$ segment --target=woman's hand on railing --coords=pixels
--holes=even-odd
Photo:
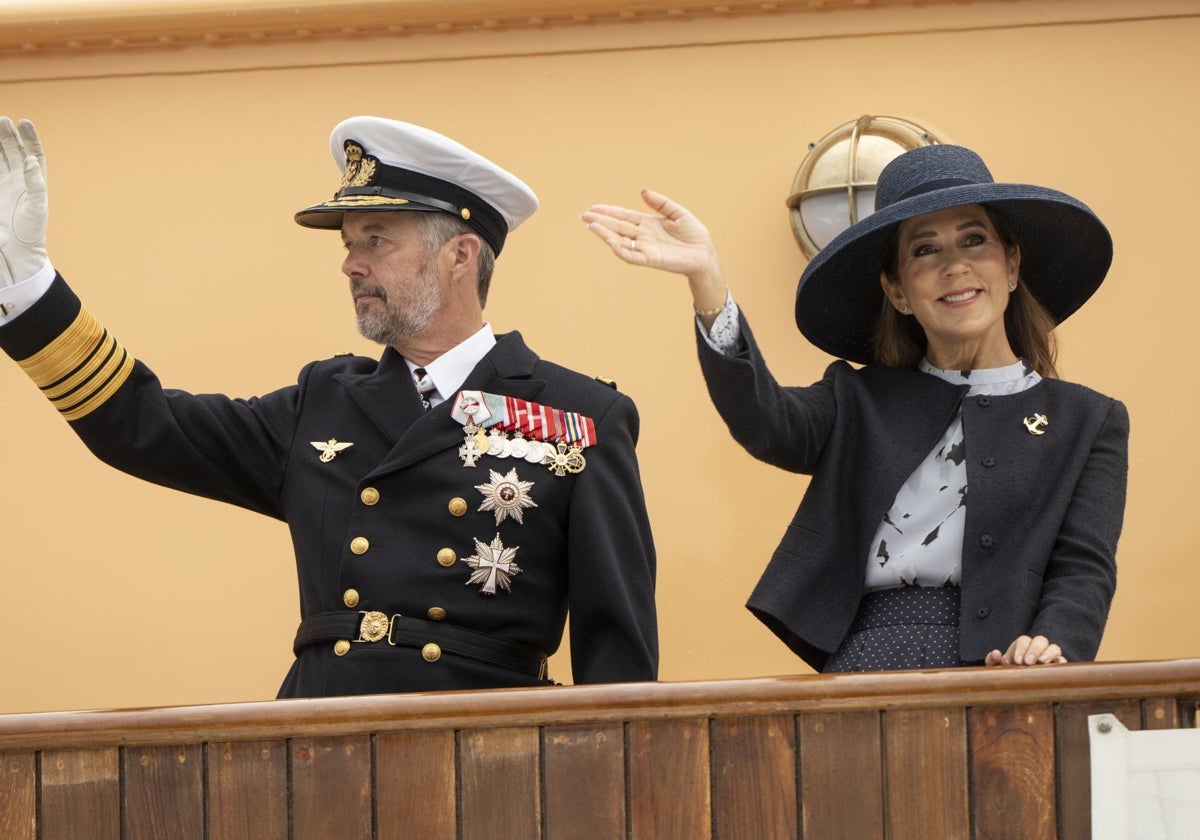
[[[1033,637],[1022,635],[1012,642],[1006,651],[1002,652],[998,649],[991,651],[984,660],[987,666],[1062,664],[1068,661],[1063,655],[1059,646],[1051,642],[1044,636]]]

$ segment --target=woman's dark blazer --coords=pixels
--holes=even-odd
[[[822,380],[808,387],[783,387],[771,376],[743,315],[741,348],[731,357],[716,351],[698,336],[700,361],[712,401],[737,441],[758,459],[787,470],[812,475],[807,492],[746,606],[810,666],[819,671],[847,634],[862,597],[869,542],[901,486],[933,448],[961,405],[965,436],[968,491],[962,563],[961,660],[979,664],[991,649],[1004,649],[1021,634],[1047,636],[1071,662],[1095,658],[1116,584],[1115,555],[1123,518],[1127,472],[1128,415],[1123,403],[1076,384],[1046,378],[1026,391],[1013,395],[964,397],[968,390],[924,373],[872,365],[857,369],[842,360],[829,365]],[[1037,413],[1048,421],[1035,435],[1023,422]]]

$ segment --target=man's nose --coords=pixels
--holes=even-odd
[[[342,264],[341,269],[346,276],[351,277],[357,277],[365,276],[365,261],[355,254],[353,250],[348,250]]]

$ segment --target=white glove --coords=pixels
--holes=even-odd
[[[43,150],[34,125],[29,120],[22,120],[15,126],[10,118],[0,116],[0,286],[12,285],[32,278],[49,262],[44,240],[48,217],[48,201]]]

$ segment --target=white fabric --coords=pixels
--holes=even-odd
[[[428,397],[430,407],[438,405],[458,392],[470,373],[478,363],[496,344],[495,335],[489,323],[485,323],[479,331],[423,367],[436,388]],[[411,373],[418,367],[414,362],[404,359]]]
[[[1091,806],[1092,840],[1183,840],[1200,835],[1200,729],[1176,729],[1129,732],[1112,713],[1088,717],[1091,773]]]
[[[53,283],[56,273],[52,265],[48,262],[30,279],[8,286],[0,286],[0,326],[15,319],[26,311],[43,296]]]
[[[728,290],[725,306],[715,319],[711,328],[706,332],[698,315],[695,320],[697,328],[701,336],[712,349],[725,355],[731,355],[735,352],[741,337],[740,333],[739,308]]]
[[[365,152],[385,164],[425,174],[458,185],[483,199],[503,216],[510,232],[538,209],[538,199],[531,189],[518,178],[465,146],[430,129],[404,122],[372,116],[356,116],[343,121],[333,128],[330,139],[330,151],[340,171],[346,166],[345,140],[353,140],[362,146]]]
[[[24,119],[15,125],[8,117],[0,117],[0,287],[12,286],[36,276],[48,262],[45,239],[48,216],[48,199],[43,151],[36,130],[30,121]]]

